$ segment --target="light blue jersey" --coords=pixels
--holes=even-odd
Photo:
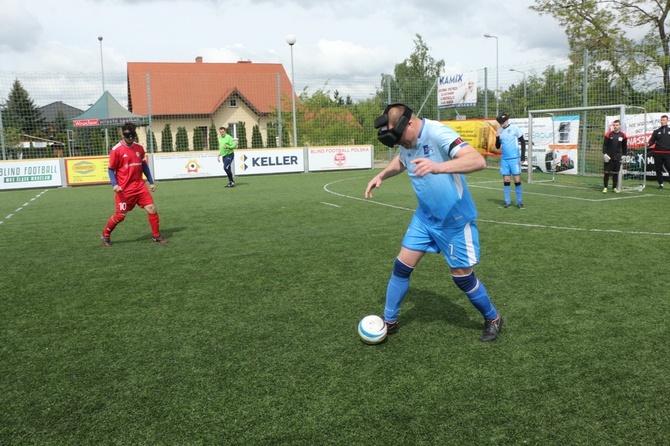
[[[419,206],[415,214],[419,218],[426,224],[433,227],[458,226],[463,226],[477,218],[477,211],[467,186],[464,174],[428,174],[423,177],[418,177],[413,173],[415,165],[411,164],[412,159],[426,158],[439,163],[453,159],[460,148],[467,144],[460,137],[453,129],[436,121],[423,119],[421,128],[416,147],[409,149],[400,146],[399,157],[401,162],[407,169]]]
[[[523,133],[518,126],[511,124],[505,128],[501,128],[499,137],[502,151],[502,159],[520,158],[521,157],[519,142],[519,138],[523,137]]]

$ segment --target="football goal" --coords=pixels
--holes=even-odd
[[[605,134],[610,128],[612,121],[619,119],[628,139],[628,153],[622,160],[622,165],[619,175],[619,185],[623,190],[642,189],[646,186],[647,170],[647,143],[652,127],[645,108],[625,105],[597,106],[539,110],[529,110],[528,118],[527,179],[528,183],[552,182],[602,187],[604,168],[602,149]]]

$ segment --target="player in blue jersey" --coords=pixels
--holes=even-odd
[[[418,118],[406,104],[390,104],[381,116],[375,120],[379,140],[388,147],[400,146],[398,155],[377,175],[368,183],[365,193],[366,198],[372,198],[372,189],[381,187],[383,181],[407,170],[418,201],[418,206],[403,240],[387,288],[384,318],[390,335],[398,330],[398,319],[401,303],[409,288],[410,275],[425,253],[442,253],[447,261],[454,281],[484,318],[484,331],[479,340],[485,342],[496,340],[502,328],[503,320],[492,303],[484,286],[475,275],[472,267],[479,262],[479,242],[476,221],[477,211],[468,189],[464,174],[484,169],[486,165],[483,157],[451,128],[436,121]]]
[[[500,163],[500,172],[503,177],[504,190],[504,202],[501,208],[509,208],[511,205],[511,180],[513,177],[515,183],[516,205],[519,209],[525,209],[522,200],[521,169],[521,163],[525,158],[525,141],[523,133],[518,126],[509,123],[509,116],[504,113],[495,119],[501,126],[497,133],[496,142],[496,147],[500,149],[502,146],[502,151]]]

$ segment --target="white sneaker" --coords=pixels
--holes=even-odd
[[[615,188],[613,189],[614,193],[619,194],[620,192],[621,191],[617,188]]]
[[[607,193],[608,191],[607,187],[605,187],[602,191],[602,193]]]

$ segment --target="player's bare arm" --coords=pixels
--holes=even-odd
[[[381,187],[382,182],[386,179],[397,175],[405,170],[405,166],[401,163],[397,155],[389,164],[389,165],[384,169],[369,182],[366,188],[365,195],[366,198],[373,198],[372,189]]]
[[[453,159],[448,161],[438,163],[425,158],[414,159],[411,163],[415,165],[414,172],[417,176],[422,177],[430,173],[434,174],[451,173],[464,174],[484,169],[486,166],[486,162],[482,155],[470,145],[465,145],[460,148]]]

